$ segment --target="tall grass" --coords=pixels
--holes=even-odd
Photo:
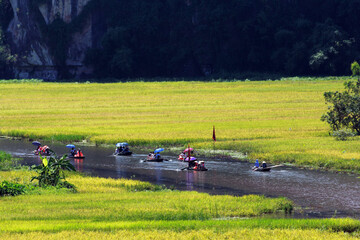
[[[97,144],[106,143],[113,144],[119,141],[129,141],[132,145],[151,146],[185,146],[189,143],[196,148],[213,149],[212,134],[212,126],[215,125],[217,137],[216,148],[246,153],[250,159],[257,158],[274,162],[290,162],[295,164],[336,169],[348,169],[360,171],[360,153],[359,136],[345,142],[336,140],[328,134],[329,128],[320,118],[327,108],[323,96],[324,91],[334,91],[343,89],[343,83],[349,79],[342,78],[316,79],[288,78],[280,81],[236,82],[134,82],[101,84],[95,83],[88,84],[68,83],[44,83],[0,84],[0,115],[0,133],[4,135],[62,141],[66,142],[73,141],[88,140]]]

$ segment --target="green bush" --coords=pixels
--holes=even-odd
[[[7,181],[2,181],[4,182],[0,183],[0,196],[5,196],[9,195],[10,196],[14,196],[22,194],[25,192],[25,185],[20,184],[16,183],[12,183]]]
[[[333,131],[332,136],[333,136],[337,139],[336,140],[346,141],[349,137],[354,137],[355,135],[351,130],[347,129],[339,129],[341,130]]]

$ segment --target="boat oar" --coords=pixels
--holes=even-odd
[[[268,167],[269,168],[273,168],[285,166],[282,164],[278,165],[276,165]]]

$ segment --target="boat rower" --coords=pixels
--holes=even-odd
[[[267,165],[265,161],[263,161],[261,167],[263,168],[267,168]]]
[[[260,167],[259,161],[260,160],[256,159],[255,164],[256,165],[253,167],[258,168]]]

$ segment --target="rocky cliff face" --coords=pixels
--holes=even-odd
[[[51,23],[55,18],[60,17],[64,22],[69,23],[77,16],[80,14],[84,7],[90,0],[51,0],[51,4],[42,4],[39,8],[44,18],[44,19],[47,24]]]
[[[13,19],[9,25],[8,32],[12,53],[18,55],[19,63],[15,66],[14,73],[16,78],[39,78],[43,79],[54,80],[58,78],[58,70],[51,52],[44,39],[36,21],[36,14],[31,10],[30,0],[10,0],[14,15]],[[85,74],[91,73],[91,69],[87,68],[83,65],[86,50],[91,47],[93,42],[92,37],[93,35],[92,30],[93,22],[90,16],[82,30],[74,34],[71,38],[69,46],[67,50],[67,55],[66,64],[75,78]],[[46,24],[51,24],[57,18],[61,18],[64,22],[69,23],[80,14],[84,7],[90,0],[51,0],[51,2],[38,6],[40,12]]]

